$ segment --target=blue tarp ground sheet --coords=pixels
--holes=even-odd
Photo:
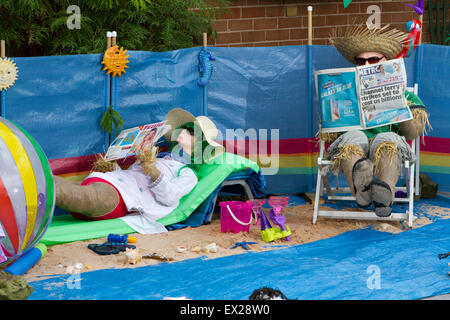
[[[74,280],[74,275],[52,276],[46,279],[29,283],[35,288],[29,300],[64,299],[74,299],[89,300],[94,299],[157,300],[170,297],[184,297],[195,300],[247,300],[254,290],[263,286],[267,286],[281,290],[288,298],[307,300],[311,299],[380,300],[409,300],[450,293],[450,283],[448,259],[439,260],[438,254],[450,251],[450,219],[441,219],[439,213],[426,213],[427,209],[436,206],[450,207],[450,199],[439,196],[435,199],[418,201],[416,206],[418,217],[429,217],[433,223],[396,234],[378,231],[368,228],[347,232],[329,239],[256,253],[249,251],[242,254],[212,259],[200,258],[182,261],[135,268],[99,270],[80,274]],[[79,281],[79,285],[74,285],[74,281]]]

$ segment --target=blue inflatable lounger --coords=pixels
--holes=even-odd
[[[248,169],[254,174],[260,175],[259,166],[254,162],[241,156],[225,152],[209,163],[203,164],[198,171],[197,175],[199,180],[197,184],[192,191],[181,199],[177,208],[173,210],[170,214],[158,220],[162,224],[167,227],[186,220],[204,202],[210,200],[213,194],[213,204],[214,206],[216,195],[226,179],[234,173],[234,177],[236,177],[236,173],[242,172],[244,177],[248,174]],[[111,233],[118,234],[124,234],[135,233],[137,232],[120,219],[116,219],[97,221],[85,221],[74,218],[69,214],[55,216],[40,242],[46,245],[53,245],[77,241],[106,237]],[[233,183],[242,183],[242,179],[238,180],[235,178]]]

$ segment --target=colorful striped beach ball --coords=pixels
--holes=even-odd
[[[55,190],[52,172],[47,157],[33,137],[22,128],[8,120],[0,117],[0,235],[4,233],[5,237],[0,242],[0,264],[7,262],[24,254],[33,248],[43,236],[52,219],[55,203]]]

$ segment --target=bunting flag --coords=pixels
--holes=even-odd
[[[416,4],[415,5],[409,4],[406,5],[414,8],[415,11],[420,15],[422,15],[424,11],[424,0],[417,0]]]
[[[346,8],[352,1],[353,0],[343,0],[344,8]]]

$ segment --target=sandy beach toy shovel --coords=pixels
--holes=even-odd
[[[281,197],[271,196],[273,197],[269,197],[269,203],[272,207],[272,208],[269,213],[269,217],[272,221],[273,223],[278,225],[281,229],[282,231],[286,232],[287,230],[285,223],[286,222],[286,218],[282,215],[282,211],[284,207],[288,204],[289,198],[287,197]],[[286,235],[286,240],[290,242],[290,237]]]
[[[269,212],[269,216],[273,223],[278,225],[280,227],[272,227],[268,219],[262,210],[261,213],[261,232],[262,240],[266,242],[270,242],[277,239],[284,238],[288,241],[290,241],[289,235],[291,235],[291,232],[289,228],[285,223],[285,217],[281,213],[283,207],[287,205],[289,197],[269,197],[269,203],[273,209]]]

